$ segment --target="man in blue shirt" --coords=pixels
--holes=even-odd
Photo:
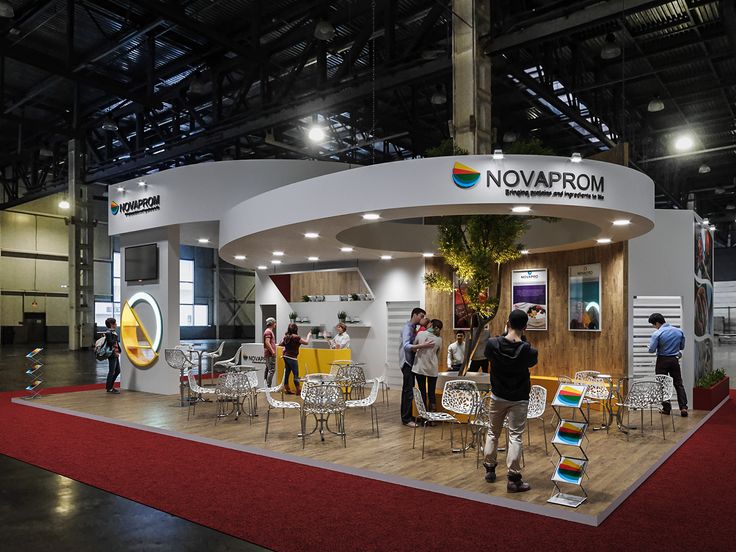
[[[422,308],[414,308],[411,313],[410,320],[403,326],[401,334],[401,342],[399,352],[399,365],[401,369],[403,378],[402,384],[401,407],[400,411],[402,424],[411,427],[416,427],[416,423],[412,420],[412,412],[413,390],[415,383],[415,378],[412,368],[416,350],[420,349],[429,348],[434,346],[432,342],[416,345],[413,343],[416,336],[416,328],[419,323],[426,313]]]
[[[687,396],[683,384],[680,365],[678,360],[685,345],[685,338],[683,332],[667,323],[661,313],[652,313],[647,321],[656,328],[651,337],[648,349],[650,353],[657,353],[655,371],[656,375],[670,375],[673,379],[674,387],[676,391],[678,403],[682,417],[688,417]],[[671,406],[670,401],[664,401],[662,413],[670,415]]]

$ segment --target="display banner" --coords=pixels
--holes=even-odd
[[[567,483],[575,485],[580,485],[585,472],[587,461],[583,459],[562,456],[557,466],[554,474],[552,478],[553,481]]]
[[[600,331],[601,327],[601,264],[597,264],[570,266],[568,270],[568,326],[571,331]]]
[[[548,330],[548,324],[547,319],[548,289],[547,269],[512,270],[512,281],[511,288],[513,309],[523,310],[529,317],[527,330]]]
[[[561,384],[558,389],[551,403],[552,406],[575,408],[580,408],[583,402],[587,389],[587,385],[577,384]]]
[[[694,382],[698,380],[705,374],[713,369],[713,237],[708,223],[699,222],[696,217],[694,224],[694,245],[695,249],[694,284]]]

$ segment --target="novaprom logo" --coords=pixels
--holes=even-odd
[[[160,208],[160,195],[150,196],[151,197],[142,198],[125,202],[119,203],[112,201],[110,205],[112,214],[115,215],[121,212],[126,216],[145,213],[161,209]]]

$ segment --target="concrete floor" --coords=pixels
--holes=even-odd
[[[83,551],[116,550],[137,551],[178,550],[255,551],[263,548],[129,500],[5,456],[0,455],[0,534],[3,540],[3,548],[10,550],[22,549],[27,552],[68,550]],[[91,351],[72,352],[59,345],[44,350],[42,360],[46,366],[44,386],[53,387],[104,382],[107,374],[107,362],[97,363]],[[25,373],[27,348],[3,346],[0,350],[0,391],[23,389],[30,378]],[[227,343],[224,359],[232,356],[239,343]]]
[[[730,379],[730,388],[736,389],[736,340],[729,341],[731,342],[716,343],[714,347],[714,353],[713,362],[714,368],[723,368]]]

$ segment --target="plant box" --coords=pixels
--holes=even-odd
[[[722,380],[709,388],[693,388],[693,408],[697,410],[711,410],[716,407],[719,403],[729,395],[729,377],[724,377]]]

